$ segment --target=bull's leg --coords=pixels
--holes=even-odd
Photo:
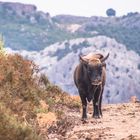
[[[102,118],[102,108],[101,110],[102,106],[102,94],[99,102],[99,113]]]
[[[96,91],[94,95],[93,108],[94,106],[93,118],[97,118],[96,119],[101,117],[100,106],[101,96],[101,92],[102,88],[100,86]]]
[[[102,117],[102,97],[104,88],[102,88],[102,91],[99,104],[99,109],[101,117]]]
[[[82,120],[85,120],[87,117],[87,102],[86,97],[82,94],[80,92],[80,96],[82,104],[83,111],[82,114]]]
[[[95,99],[94,98],[93,105],[94,110],[93,113],[93,118],[96,118],[94,119],[100,118],[99,107],[99,103],[95,101],[97,100]]]

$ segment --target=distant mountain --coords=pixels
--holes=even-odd
[[[110,54],[109,59],[106,61],[107,65],[107,78],[104,96],[104,102],[106,103],[110,103],[127,102],[130,98],[130,97],[135,95],[136,97],[140,99],[140,91],[139,93],[140,85],[140,56],[135,52],[131,50],[128,50],[125,45],[120,44],[114,39],[109,38],[104,36],[98,36],[98,37],[74,39],[56,43],[47,47],[43,50],[39,52],[34,51],[30,52],[26,51],[14,51],[14,54],[15,53],[19,53],[28,59],[36,61],[34,62],[39,65],[40,71],[42,73],[46,73],[51,81],[55,84],[60,86],[64,91],[66,91],[71,94],[77,94],[77,90],[74,84],[73,79],[73,72],[76,66],[79,62],[79,57],[78,59],[79,54],[86,54],[90,52],[99,52],[105,55],[109,52]],[[7,49],[7,52],[13,52],[11,49]]]
[[[57,41],[61,41],[65,39],[66,38],[72,38],[72,34],[58,27],[56,23],[53,22],[51,17],[49,13],[44,13],[40,11],[37,11],[37,10],[36,6],[32,5],[28,5],[19,3],[1,2],[0,3],[0,32],[4,37],[6,47],[10,47],[10,48],[19,50],[23,49],[28,50],[40,50],[46,47],[46,46],[56,42]]]
[[[41,11],[37,11],[37,6],[18,3],[0,2],[0,33],[3,34],[6,46],[13,49],[22,50],[27,50],[31,51],[36,50],[41,50],[50,45],[54,43],[72,39],[94,37],[99,35],[103,35],[111,38],[115,38],[118,42],[125,45],[129,49],[133,50],[139,54],[140,54],[140,14],[136,12],[137,13],[129,13],[125,16],[119,17],[99,17],[95,16],[89,17],[84,17],[68,15],[59,15],[51,17],[49,13],[45,13]]]
[[[78,34],[79,36],[86,37],[91,37],[100,35],[104,35],[109,37],[114,38],[119,42],[123,44],[125,44],[128,49],[131,49],[139,53],[140,55],[140,40],[139,42],[140,34],[140,14],[136,12],[134,13],[129,13],[125,16],[119,17],[100,17],[94,16],[89,18],[85,17],[81,17],[65,15],[61,15],[53,17],[52,19],[57,22],[64,27],[64,24],[67,29],[71,29],[72,25],[77,25],[77,30],[75,30],[75,34]]]

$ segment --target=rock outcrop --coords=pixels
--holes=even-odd
[[[28,59],[34,60],[37,65],[38,63],[40,70],[40,72],[45,73],[47,74],[50,80],[50,81],[59,86],[65,91],[66,91],[71,94],[78,94],[78,93],[73,81],[73,72],[75,68],[75,67],[79,62],[79,54],[86,54],[90,52],[94,52],[97,53],[99,52],[105,55],[109,52],[110,54],[109,58],[106,63],[107,63],[107,77],[104,95],[103,99],[105,103],[112,103],[125,102],[129,101],[129,100],[131,96],[136,96],[139,100],[140,98],[140,91],[139,93],[140,85],[140,71],[139,67],[140,63],[140,56],[136,53],[133,51],[129,50],[128,51],[124,45],[117,43],[115,39],[108,38],[104,36],[99,36],[97,37],[85,39],[84,38],[76,39],[68,41],[65,41],[61,43],[56,43],[50,46],[39,52],[29,52],[25,51],[21,52],[17,52],[19,53]]]
[[[6,11],[10,13],[14,13],[19,16],[22,16],[27,14],[31,14],[35,12],[36,12],[37,8],[35,5],[25,4],[18,3],[4,2],[0,2],[0,8],[2,8]]]

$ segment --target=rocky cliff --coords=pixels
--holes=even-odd
[[[110,103],[127,102],[130,98],[130,97],[135,95],[139,98],[140,98],[140,94],[139,90],[140,86],[140,67],[139,69],[140,61],[140,56],[136,53],[133,51],[127,50],[126,46],[123,45],[118,43],[115,39],[108,38],[104,36],[97,36],[99,37],[89,38],[85,39],[85,38],[76,39],[68,41],[60,42],[62,43],[59,42],[50,46],[39,52],[26,52],[28,51],[16,52],[21,54],[28,59],[34,60],[39,66],[40,70],[40,72],[45,73],[47,74],[49,78],[54,84],[58,85],[65,91],[66,91],[71,94],[78,94],[75,86],[73,80],[73,72],[76,66],[79,62],[79,54],[86,54],[90,52],[92,52],[97,53],[97,52],[101,53],[105,55],[109,52],[110,54],[109,59],[106,61],[107,65],[107,77],[104,95],[104,102],[106,103]]]
[[[27,14],[31,14],[35,12],[36,12],[37,7],[33,5],[25,4],[18,3],[4,2],[0,2],[0,9],[2,9],[9,13],[15,13],[17,15],[22,16]]]

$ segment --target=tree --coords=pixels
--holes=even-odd
[[[110,8],[109,9],[108,8],[106,12],[107,16],[115,16],[116,15],[116,11],[114,9]]]

